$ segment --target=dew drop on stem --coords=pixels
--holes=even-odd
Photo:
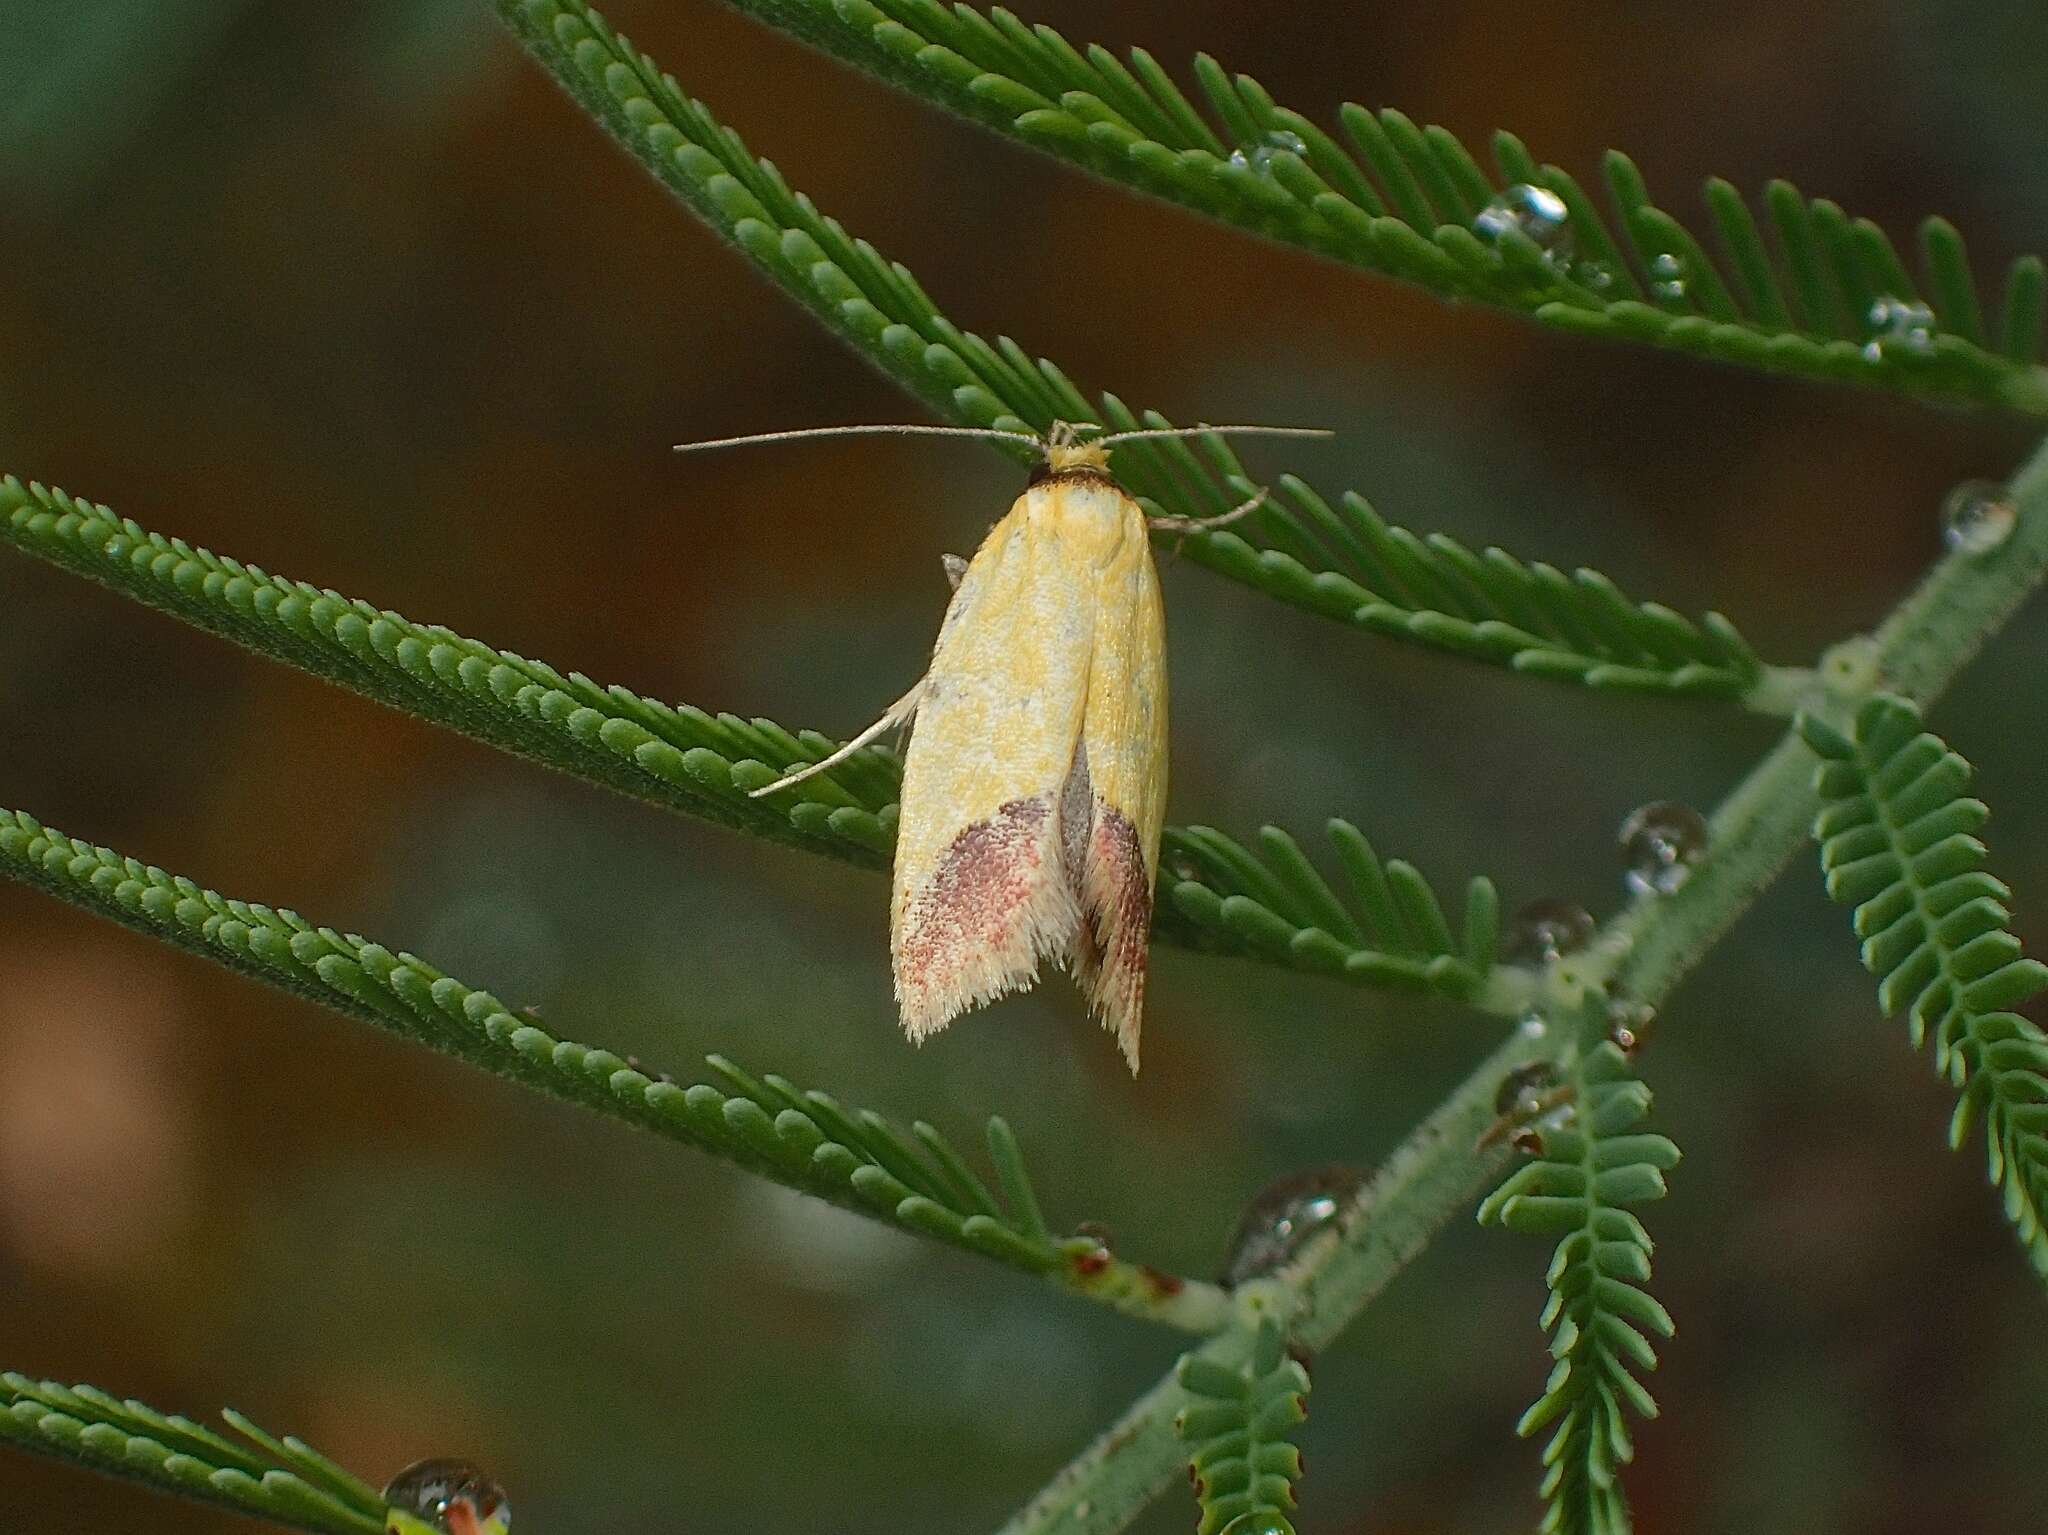
[[[1558,1085],[1556,1068],[1547,1061],[1534,1061],[1512,1069],[1503,1078],[1496,1092],[1494,1103],[1496,1113],[1504,1117],[1525,1118],[1540,1113],[1546,1105],[1549,1095]]]
[[[1607,1038],[1624,1056],[1633,1056],[1646,1040],[1655,1023],[1657,1013],[1649,1004],[1634,1001],[1618,1000],[1609,1004]]]
[[[1364,1173],[1348,1166],[1330,1165],[1292,1174],[1272,1182],[1249,1202],[1230,1241],[1221,1282],[1232,1287],[1276,1271],[1294,1258],[1311,1236],[1333,1225],[1367,1181]]]
[[[1527,964],[1547,964],[1585,947],[1595,932],[1594,919],[1584,908],[1559,899],[1545,898],[1524,905],[1513,918],[1507,952],[1512,961]]]
[[[1941,520],[1943,541],[1948,548],[1964,554],[1984,554],[2002,545],[2011,534],[2017,522],[2017,510],[2007,487],[1987,480],[1969,480],[1959,484],[1950,491],[1943,504]]]
[[[1645,897],[1673,894],[1682,887],[1707,848],[1707,825],[1699,812],[1679,802],[1665,800],[1646,804],[1633,811],[1624,821],[1618,834],[1625,861],[1624,883],[1634,895]]]
[[[422,1530],[448,1535],[506,1535],[511,1525],[511,1507],[502,1488],[469,1463],[455,1459],[438,1458],[419,1461],[398,1473],[386,1486],[382,1496],[390,1511],[386,1528],[395,1535],[416,1535]]]

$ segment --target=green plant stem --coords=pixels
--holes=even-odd
[[[1293,1337],[1309,1349],[1323,1348],[1335,1338],[1509,1158],[1505,1149],[1477,1144],[1494,1117],[1494,1096],[1505,1073],[1533,1059],[1556,1059],[1570,1043],[1567,1031],[1517,1029],[1394,1151],[1345,1217],[1340,1237],[1312,1247],[1281,1279],[1298,1303]],[[1807,837],[1819,801],[1811,782],[1815,758],[1790,731],[1731,792],[1711,818],[1708,851],[1679,892],[1640,902],[1605,925],[1585,952],[1556,961],[1544,978],[1543,991],[1561,1003],[1600,983],[1625,999],[1657,1007],[1760,895]],[[1836,647],[1817,674],[1807,706],[1843,718],[1880,686],[1925,703],[1932,701],[2048,575],[2048,445],[2041,447],[2012,483],[2018,525],[2004,544],[1985,554],[1949,553],[1873,634]],[[1094,1535],[1120,1529],[1177,1476],[1183,1452],[1171,1429],[1184,1395],[1170,1374],[1139,1400],[1004,1527],[1001,1535]]]

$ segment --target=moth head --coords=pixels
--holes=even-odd
[[[1035,485],[1056,477],[1075,472],[1091,472],[1108,475],[1108,449],[1104,442],[1084,438],[1083,433],[1099,432],[1100,428],[1090,424],[1077,425],[1061,421],[1054,424],[1042,443],[1042,458],[1032,471],[1029,483]]]

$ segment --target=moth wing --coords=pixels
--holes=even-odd
[[[1096,575],[1095,632],[1083,726],[1083,758],[1090,805],[1085,846],[1073,850],[1084,917],[1075,967],[1094,1008],[1136,1074],[1152,905],[1167,788],[1167,702],[1163,605],[1142,509],[1127,500],[1124,537]]]
[[[989,534],[955,591],[934,654],[906,758],[893,883],[891,951],[902,1024],[913,1042],[927,1038],[963,1011],[1034,982],[1042,960],[1071,953],[1080,918],[1077,896],[1063,869],[1060,804],[1081,735],[1094,630],[1095,581],[1071,556],[1048,521],[1029,516],[1029,492]]]

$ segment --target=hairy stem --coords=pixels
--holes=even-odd
[[[1505,1149],[1480,1145],[1502,1077],[1520,1063],[1559,1056],[1569,1043],[1561,1029],[1540,1033],[1523,1027],[1497,1048],[1391,1156],[1348,1214],[1340,1237],[1311,1248],[1282,1280],[1298,1302],[1294,1336],[1303,1346],[1320,1349],[1336,1337],[1506,1161]],[[1606,925],[1586,951],[1557,961],[1544,978],[1544,993],[1564,1003],[1597,983],[1628,999],[1657,1006],[1763,892],[1807,836],[1819,801],[1811,783],[1815,758],[1790,731],[1724,800],[1711,819],[1708,852],[1676,894],[1641,901]],[[2048,575],[2048,444],[2042,446],[2012,483],[2018,525],[2004,544],[1985,554],[1950,553],[1873,634],[1835,647],[1817,673],[1807,707],[1843,718],[1879,686],[1925,703],[1937,696]],[[1004,1527],[1001,1535],[1089,1535],[1121,1529],[1175,1477],[1183,1454],[1171,1426],[1185,1395],[1168,1374]]]

